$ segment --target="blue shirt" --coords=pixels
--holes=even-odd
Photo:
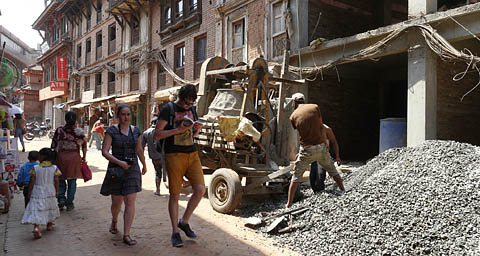
[[[31,174],[30,176],[29,172],[33,169],[34,169],[34,166],[38,165],[38,162],[26,162],[20,169],[17,178],[17,184],[19,184],[23,186],[25,186],[29,184]]]

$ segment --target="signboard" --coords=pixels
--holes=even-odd
[[[43,101],[49,99],[66,95],[66,91],[51,91],[51,87],[49,86],[39,90],[39,101]]]
[[[50,90],[53,91],[66,91],[67,87],[67,82],[63,81],[50,81]]]
[[[82,92],[81,102],[83,103],[87,103],[92,100],[93,100],[94,96],[94,92],[95,91],[92,90],[88,91]]]
[[[64,81],[68,80],[67,60],[67,58],[65,57],[56,57],[57,65],[57,79],[60,81]]]

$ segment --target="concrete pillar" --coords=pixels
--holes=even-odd
[[[417,31],[412,31],[409,35],[409,42],[411,49],[408,53],[408,81],[407,104],[407,146],[412,146],[417,145],[428,139],[436,139],[437,137],[437,72],[437,56],[426,46],[424,41]]]
[[[416,17],[431,13],[433,13],[437,11],[437,0],[409,0],[408,3],[408,16],[411,17]]]

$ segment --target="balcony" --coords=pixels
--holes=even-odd
[[[142,7],[146,7],[147,6],[149,1],[147,0],[109,0],[109,8],[106,12],[114,13],[120,15],[121,15],[120,12],[126,13],[130,13],[129,10],[132,11],[137,11],[141,9]]]

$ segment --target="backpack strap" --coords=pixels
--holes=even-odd
[[[167,106],[169,110],[169,123],[168,121],[169,126],[173,127],[174,123],[175,111],[174,107],[173,102],[169,102],[168,104],[167,102]]]
[[[191,108],[194,119],[194,121],[197,121],[198,119],[197,111],[196,110],[196,106],[192,106],[192,108]]]

